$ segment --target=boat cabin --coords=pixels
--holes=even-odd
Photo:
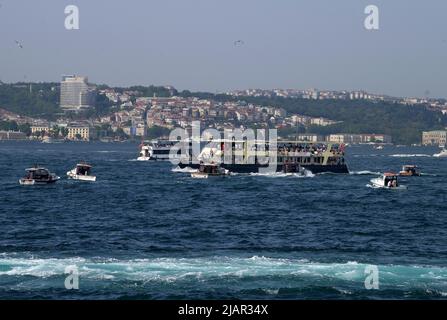
[[[420,173],[417,166],[413,165],[406,165],[404,166],[403,166],[402,170],[400,173],[400,175],[409,176],[413,176],[420,175]]]
[[[31,179],[38,180],[42,180],[49,179],[50,175],[49,171],[47,169],[39,167],[35,167],[37,168],[32,168],[26,169],[27,174],[25,178],[28,179],[33,180]]]
[[[76,174],[79,175],[83,175],[87,176],[91,175],[91,170],[92,166],[87,164],[77,164],[76,169]]]
[[[394,187],[398,187],[398,175],[394,173],[385,173],[383,176],[384,186],[386,187],[390,187],[390,188]]]
[[[212,175],[217,175],[221,174],[221,171],[219,166],[215,164],[201,164],[199,168],[199,172],[202,173],[204,173]]]

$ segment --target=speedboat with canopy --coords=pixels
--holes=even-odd
[[[68,178],[76,180],[87,181],[93,182],[96,181],[96,176],[91,175],[92,166],[88,164],[84,163],[78,163],[75,168],[67,172],[67,174]]]
[[[26,175],[26,176],[20,179],[19,180],[20,185],[39,185],[50,184],[54,183],[60,179],[56,174],[52,173],[47,169],[43,167],[36,166],[36,167],[26,169],[27,174]]]

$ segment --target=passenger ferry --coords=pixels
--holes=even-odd
[[[136,160],[143,161],[147,161],[151,160],[156,161],[165,161],[169,160],[170,149],[178,142],[170,141],[166,140],[166,141],[153,140],[148,142],[143,142],[140,146],[140,152],[139,156]]]
[[[210,162],[221,163],[221,167],[235,173],[257,173],[260,169],[270,167],[266,160],[273,157],[273,161],[270,165],[276,166],[276,172],[293,173],[299,173],[303,168],[315,174],[322,173],[336,173],[345,174],[349,172],[344,156],[345,148],[343,144],[301,142],[293,141],[279,141],[276,146],[276,150],[270,149],[269,144],[264,141],[248,144],[246,140],[242,141],[231,140],[231,141],[220,140],[209,144],[203,149],[198,158],[194,163],[190,160],[179,164],[179,168],[184,168],[189,167],[197,170],[200,166],[200,162]],[[230,152],[226,152],[225,148],[231,148]],[[276,151],[276,158],[272,153]]]

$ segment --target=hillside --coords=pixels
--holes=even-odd
[[[392,135],[394,143],[403,144],[420,143],[422,131],[440,129],[447,127],[447,117],[440,112],[429,110],[424,106],[420,105],[414,106],[408,106],[399,104],[383,103],[376,103],[360,100],[311,100],[284,98],[262,98],[246,97],[242,99],[254,103],[277,106],[285,109],[289,113],[293,113],[316,117],[323,117],[343,122],[339,124],[326,127],[321,127],[315,126],[307,128],[307,132],[326,134],[335,133],[380,133]]]

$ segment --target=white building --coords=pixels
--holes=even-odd
[[[60,103],[61,108],[67,111],[78,111],[87,108],[94,106],[94,101],[95,93],[93,89],[88,86],[88,77],[79,77],[72,75],[64,76],[61,82]]]
[[[446,145],[447,135],[447,131],[443,130],[437,130],[433,131],[423,132],[422,137],[422,144],[425,145]]]

